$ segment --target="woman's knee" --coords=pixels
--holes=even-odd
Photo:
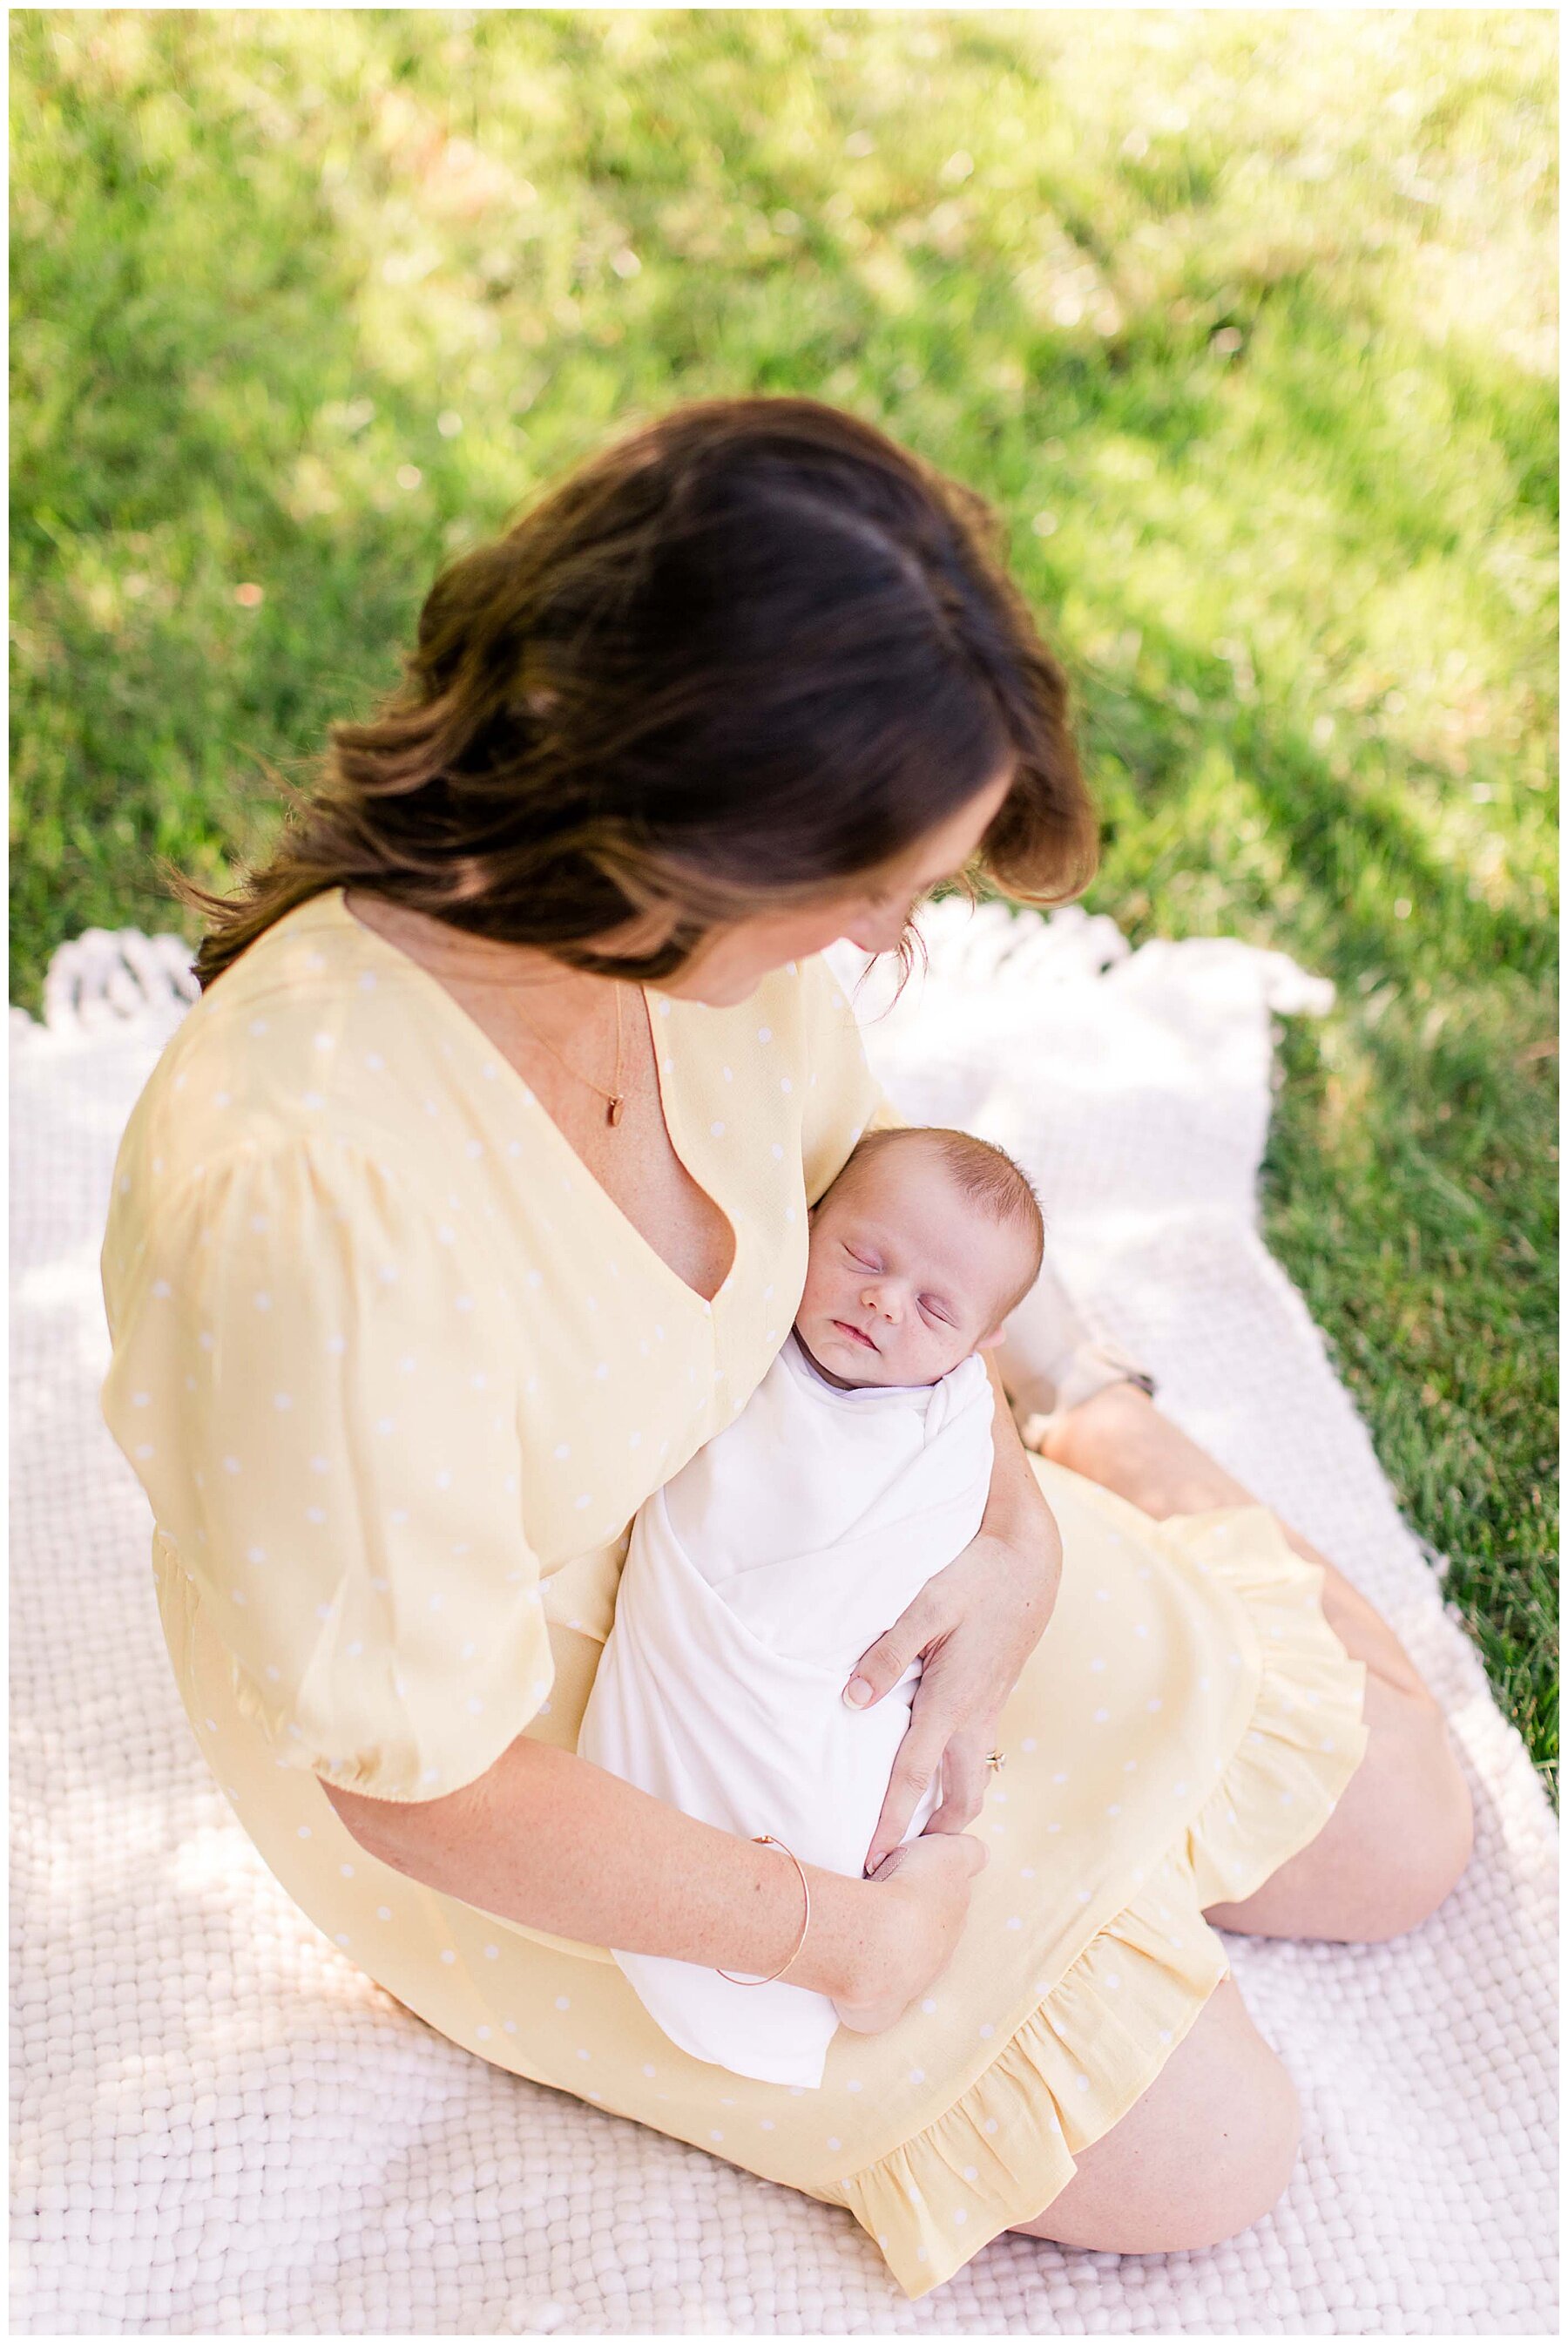
[[[1254,2028],[1233,1980],[1225,1979],[1154,2083],[1116,2127],[1081,2155],[1073,2179],[1036,2221],[1018,2226],[1029,2235],[1086,2249],[1121,2252],[1166,2252],[1205,2248],[1246,2229],[1271,2211],[1288,2185],[1300,2146],[1300,2104],[1289,2073]]]
[[[1464,1872],[1473,1850],[1473,1805],[1440,1705],[1425,1692],[1402,1702],[1397,1725],[1386,1735],[1382,1755],[1382,1810],[1377,1863],[1380,1893],[1366,1941],[1385,1941],[1419,1925],[1443,1902]]]

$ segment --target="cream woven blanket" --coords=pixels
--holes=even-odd
[[[941,905],[927,916],[932,969],[866,1038],[873,1063],[906,1116],[970,1126],[1017,1153],[1041,1183],[1059,1262],[1091,1322],[1149,1364],[1174,1416],[1333,1556],[1388,1615],[1448,1709],[1477,1803],[1477,1855],[1443,1910],[1404,1941],[1359,1949],[1231,1940],[1236,1978],[1302,2090],[1306,2144],[1287,2198],[1267,2222],[1206,2254],[1119,2258],[1000,2238],[944,2288],[910,2304],[848,2218],[478,2061],[430,2030],[366,1978],[287,1902],[237,1826],[189,1734],[156,1622],[144,1498],[99,1422],[95,1392],[106,1359],[95,1259],[118,1131],[183,1001],[178,945],[89,935],[55,956],[45,1030],[14,1014],[13,1840],[15,2329],[30,2334],[1536,2334],[1555,2330],[1553,2126],[1554,1822],[1535,1776],[1390,1493],[1304,1308],[1258,1238],[1252,1195],[1270,1098],[1271,1011],[1322,1007],[1322,991],[1282,958],[1221,941],[1127,947],[1110,924],[1068,911],[1045,923]]]

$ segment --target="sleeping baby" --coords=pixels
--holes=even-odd
[[[909,1720],[919,1662],[879,1704],[856,1711],[842,1697],[856,1661],[980,1531],[992,1470],[992,1387],[979,1355],[1038,1278],[1044,1240],[1040,1212],[1029,1180],[1003,1152],[960,1131],[913,1127],[867,1134],[811,1214],[807,1278],[792,1332],[740,1415],[641,1507],[634,1523],[616,1611],[578,1739],[578,1754],[700,1819],[744,1837],[771,1834],[802,1862],[859,1876]],[[673,1958],[619,1953],[615,1957],[658,2026],[690,2055],[760,2080],[817,2087],[839,2015],[829,1998],[783,1981],[752,1985]],[[933,1783],[905,1834],[915,1837],[938,1803]]]

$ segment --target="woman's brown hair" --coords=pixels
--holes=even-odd
[[[1010,764],[1013,786],[982,841],[978,864],[1000,890],[1022,901],[1060,902],[1081,891],[1094,868],[1098,831],[1068,731],[1066,682],[1000,565],[989,509],[862,421],[816,401],[778,398],[693,403],[631,433],[580,469],[497,540],[467,552],[440,571],[426,601],[403,681],[368,722],[333,723],[314,788],[296,793],[274,855],[226,900],[171,874],[174,891],[210,924],[195,965],[205,987],[288,910],[336,884],[361,889],[478,936],[541,948],[571,965],[653,984],[677,972],[711,927],[846,891],[944,822]],[[640,958],[606,956],[594,942],[650,909],[665,915],[666,939]]]

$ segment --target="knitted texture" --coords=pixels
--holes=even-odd
[[[42,1028],[13,1011],[13,1916],[15,2330],[25,2333],[395,2334],[1537,2334],[1553,2330],[1553,1818],[1531,1764],[1392,1499],[1307,1312],[1259,1240],[1253,1196],[1270,1098],[1271,1013],[1322,1008],[1328,993],[1281,957],[1221,940],[1128,948],[1111,924],[1069,910],[1045,923],[943,904],[923,915],[931,966],[886,1017],[879,971],[857,996],[872,1065],[907,1116],[968,1126],[1017,1154],[1040,1185],[1056,1260],[1091,1326],[1151,1368],[1169,1412],[1335,1559],[1387,1615],[1447,1710],[1477,1806],[1477,1853],[1461,1886],[1421,1930],[1385,1946],[1227,1941],[1242,1994],[1301,2090],[1304,2147],[1285,2200],[1254,2229],[1206,2253],[1118,2258],[1001,2238],[943,2288],[910,2304],[849,2218],[475,2059],[407,2014],[290,1905],[237,1825],[190,1735],[159,1632],[143,1494],[101,1426],[96,1391],[107,1358],[95,1264],[118,1131],[191,990],[176,940],[89,935],[55,955]]]

